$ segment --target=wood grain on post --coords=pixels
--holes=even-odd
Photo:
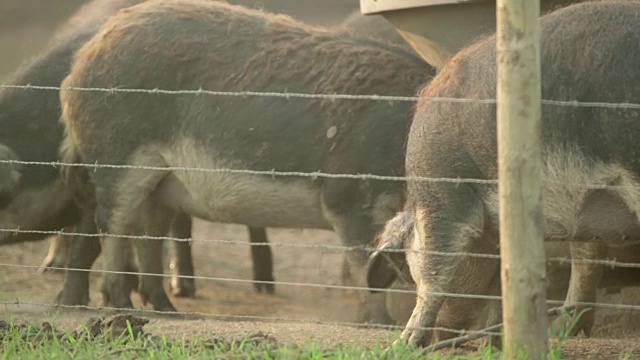
[[[542,359],[547,355],[545,264],[542,206],[543,168],[540,141],[541,127],[540,123],[541,91],[540,83],[539,26],[540,5],[538,0],[496,0],[497,33],[497,115],[500,215],[500,247],[502,266],[501,274],[503,299],[504,347],[506,358],[511,359],[521,358]]]

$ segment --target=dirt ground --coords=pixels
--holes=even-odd
[[[233,315],[242,316],[273,317],[324,322],[355,322],[356,298],[353,292],[345,294],[343,290],[294,286],[276,285],[276,295],[257,294],[249,282],[197,280],[197,298],[189,299],[171,297],[174,304],[180,311],[206,313],[213,316],[188,315],[180,319],[171,316],[146,314],[157,319],[153,323],[171,334],[181,334],[211,332],[220,335],[232,335],[246,332],[250,329],[276,332],[282,337],[295,341],[313,339],[326,344],[350,340],[371,344],[377,341],[385,341],[394,334],[388,331],[360,330],[343,327],[293,324],[285,322],[241,322]],[[341,275],[342,253],[282,247],[273,248],[276,281],[337,285]],[[225,245],[197,241],[192,245],[197,276],[231,279],[252,279],[249,244]],[[37,276],[35,268],[5,268],[5,275],[0,280],[0,298],[6,302],[31,302],[49,304],[61,287],[63,274],[50,272]],[[87,310],[62,311],[58,312],[44,306],[22,304],[7,306],[11,314],[21,320],[39,320],[41,316],[71,324],[88,317],[91,312]],[[0,264],[38,265],[47,251],[47,242],[35,242],[2,247],[0,254]],[[269,229],[268,234],[273,242],[339,245],[336,235],[328,231]],[[218,239],[249,241],[244,226],[215,224],[196,221],[194,238],[198,240]],[[93,274],[91,280],[91,306],[100,306],[101,297],[99,292],[100,274]],[[135,293],[132,298],[136,306],[143,307]],[[361,337],[346,336],[354,331],[363,332]],[[99,262],[94,268],[102,268]]]
[[[370,346],[384,346],[398,334],[393,331],[326,324],[316,324],[312,322],[351,322],[355,320],[356,302],[355,293],[334,289],[278,285],[274,296],[255,293],[251,282],[197,280],[197,298],[189,299],[171,297],[174,304],[180,311],[198,313],[178,316],[141,313],[153,320],[144,329],[177,337],[194,335],[231,338],[258,332],[270,334],[281,342],[304,343],[312,340],[326,346],[349,343]],[[98,313],[90,310],[58,310],[45,306],[31,305],[26,302],[49,304],[62,285],[62,273],[36,274],[36,269],[4,267],[4,276],[0,278],[0,299],[5,302],[18,302],[18,305],[6,305],[6,313],[21,321],[51,321],[60,326],[72,329]],[[251,265],[248,244],[224,245],[199,240],[217,239],[247,241],[248,237],[244,226],[216,224],[195,221],[193,250],[197,276],[230,279],[251,279]],[[596,328],[591,339],[578,338],[568,340],[564,348],[565,358],[615,359],[628,351],[636,350],[640,359],[640,312],[599,309]],[[276,281],[333,285],[339,284],[342,254],[337,252],[286,247],[273,247]],[[47,242],[34,242],[2,247],[0,254],[0,264],[39,265],[47,250]],[[268,229],[271,242],[338,245],[339,241],[331,231]],[[611,295],[602,294],[599,300],[610,303],[639,304],[638,289],[626,289],[621,294]],[[99,306],[101,298],[99,291],[100,277],[93,273],[91,280],[91,306]],[[472,345],[464,347],[461,352],[472,352],[477,348]],[[144,308],[134,293],[133,299],[137,308]],[[279,321],[260,319],[260,317],[284,318]],[[244,316],[255,316],[259,319],[243,319]],[[99,262],[94,268],[102,268]]]
[[[206,313],[211,315],[191,315],[180,318],[147,314],[153,320],[145,329],[177,336],[188,336],[192,334],[235,337],[259,331],[272,334],[280,341],[301,343],[312,340],[330,347],[339,343],[352,343],[370,346],[384,345],[396,335],[393,331],[316,324],[312,322],[351,322],[355,320],[356,306],[355,294],[335,289],[277,285],[276,294],[272,296],[254,293],[252,284],[247,282],[197,280],[197,297],[193,299],[171,298],[180,311]],[[5,317],[39,322],[47,320],[72,328],[96,314],[88,310],[59,311],[46,306],[30,305],[26,302],[50,304],[62,285],[62,274],[56,273],[36,274],[36,268],[6,267],[7,264],[38,266],[47,251],[47,241],[1,247],[0,262],[5,275],[0,278],[0,300],[19,304],[5,306]],[[22,61],[35,54],[45,43],[55,27],[83,1],[79,0],[3,0],[0,4],[0,82],[4,82]],[[598,311],[596,328],[592,339],[570,339],[565,345],[565,357],[579,359],[588,357],[614,359],[628,350],[640,351],[640,312],[612,310],[607,309]],[[339,283],[343,254],[329,251],[278,247],[273,248],[276,281],[333,285]],[[196,241],[193,246],[196,275],[232,279],[249,280],[252,275],[248,245],[223,245]],[[268,229],[270,241],[285,243],[324,244],[339,244],[336,235],[327,231]],[[245,227],[196,222],[194,237],[199,240],[218,239],[247,241],[248,237]],[[600,296],[600,300],[607,303],[640,304],[640,289],[627,289],[620,294]],[[93,274],[91,280],[91,306],[99,306],[101,298],[99,292],[99,274]],[[243,318],[241,316],[280,317],[299,321],[272,321]],[[472,345],[463,351],[474,351]],[[134,302],[139,306],[138,298],[134,295]],[[99,262],[94,268],[101,269]]]

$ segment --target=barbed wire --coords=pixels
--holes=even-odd
[[[196,276],[164,274],[146,273],[130,271],[120,271],[89,269],[66,268],[58,267],[50,267],[51,270],[60,270],[107,274],[127,275],[148,276],[167,278],[176,277],[187,279],[227,282],[262,284],[268,284],[290,286],[315,288],[363,291],[371,291],[372,289],[368,287],[341,285],[290,282],[278,281],[268,281],[244,279],[203,276]],[[500,296],[467,294],[451,294],[454,295],[459,295],[463,298],[485,300],[499,300]],[[0,263],[0,267],[35,269],[41,268],[39,266],[33,265],[19,264]],[[411,294],[416,294],[416,290],[392,289],[380,289],[381,292],[385,292]],[[442,292],[431,292],[436,296],[448,296],[450,294]]]
[[[24,305],[73,310],[88,310],[100,312],[106,311],[123,312],[158,315],[165,316],[174,316],[215,318],[221,320],[233,319],[237,321],[259,320],[264,321],[314,324],[323,325],[329,325],[362,328],[373,328],[385,330],[405,330],[404,326],[396,325],[374,324],[369,324],[352,322],[319,320],[315,319],[305,319],[275,316],[250,315],[240,314],[221,314],[193,311],[184,311],[168,312],[142,308],[132,309],[127,309],[104,306],[97,307],[86,305],[68,305],[17,300],[11,301],[6,301],[0,302],[0,305],[7,306],[17,306]],[[444,331],[459,334],[477,333],[487,335],[500,335],[500,332],[490,332],[479,330],[464,330],[441,327],[412,327],[409,329],[433,331]]]
[[[94,87],[79,87],[69,86],[63,87],[53,86],[0,84],[0,88],[31,90],[60,91],[74,91],[120,93],[138,93],[172,95],[201,95],[247,97],[265,97],[315,99],[344,100],[389,101],[396,101],[415,102],[421,100],[427,100],[437,102],[449,102],[483,104],[497,104],[496,99],[484,99],[437,97],[405,96],[382,95],[330,94],[286,92],[238,91],[219,91],[202,89],[182,90],[170,90],[155,88],[151,89],[112,87],[108,88]],[[640,103],[585,102],[574,100],[554,100],[542,99],[541,103],[545,105],[579,107],[587,107],[640,109]]]
[[[364,246],[353,246],[322,244],[305,244],[281,242],[272,242],[254,243],[246,241],[235,240],[213,239],[179,238],[167,236],[125,235],[117,235],[105,233],[98,233],[94,234],[73,232],[59,231],[31,230],[24,230],[16,228],[10,229],[0,228],[0,233],[5,232],[19,234],[27,234],[57,236],[81,236],[95,238],[107,237],[159,241],[171,241],[193,243],[199,242],[204,243],[231,245],[238,245],[254,247],[279,247],[296,248],[340,252],[361,251],[387,253],[418,253],[447,257],[467,257],[498,260],[502,257],[497,254],[493,254],[462,252],[422,251],[407,249],[379,249],[374,247]],[[569,257],[549,257],[545,260],[549,262],[566,263],[581,263],[607,266],[612,268],[616,267],[623,268],[640,268],[640,263],[622,262],[612,259],[573,259]],[[550,241],[547,243],[554,243]]]
[[[374,289],[367,287],[343,285],[289,282],[281,281],[267,281],[244,279],[215,277],[207,276],[196,276],[165,274],[144,273],[140,272],[103,270],[54,267],[50,267],[51,270],[59,270],[106,274],[149,276],[167,278],[175,277],[180,278],[213,281],[243,283],[280,285],[326,289],[365,291],[375,290],[378,292],[417,295],[416,290],[395,289],[391,288],[379,289]],[[496,301],[503,300],[501,296],[493,295],[469,294],[428,291],[424,294],[441,297]],[[592,302],[572,302],[571,304],[577,306],[599,308],[610,308],[626,310],[640,310],[640,305],[621,304]],[[0,267],[31,269],[37,269],[41,267],[34,265],[19,264],[0,263]],[[564,305],[565,301],[555,300],[546,300],[546,304],[551,305]]]
[[[212,243],[234,245],[263,246],[286,247],[295,248],[314,249],[328,251],[344,252],[355,251],[376,251],[392,253],[406,253],[414,250],[404,249],[382,249],[378,250],[374,247],[362,246],[353,246],[322,244],[305,244],[276,242],[254,243],[236,240],[208,239],[198,239],[192,238],[186,239],[167,236],[127,235],[123,235],[103,233],[98,233],[94,234],[73,232],[33,230],[11,229],[0,228],[0,232],[5,232],[19,234],[50,235],[65,236],[80,236],[97,238],[106,237],[120,238],[142,240],[169,241],[184,242],[193,243],[191,242]],[[499,259],[500,255],[462,252],[445,252],[431,251],[426,253],[445,256],[466,256],[493,259]]]
[[[222,173],[252,175],[265,175],[274,178],[278,176],[285,177],[298,177],[315,179],[320,178],[346,179],[392,181],[417,181],[437,183],[470,184],[497,185],[498,179],[457,178],[439,177],[407,176],[392,176],[368,174],[328,173],[320,171],[307,172],[289,171],[261,170],[218,168],[182,167],[168,166],[164,167],[154,166],[120,164],[80,163],[69,163],[58,161],[42,162],[44,161],[32,161],[0,159],[0,164],[15,165],[30,165],[60,167],[75,167],[92,168],[94,171],[100,168],[163,171],[167,172],[176,171],[186,171],[212,173]],[[558,186],[565,186],[580,187],[590,189],[610,190],[623,189],[640,189],[640,186],[628,186],[603,184],[567,183],[545,180],[544,182]]]
[[[156,171],[177,171],[238,174],[253,175],[265,175],[273,177],[280,176],[304,177],[313,178],[340,178],[365,180],[367,179],[389,181],[420,181],[462,183],[491,184],[497,184],[497,180],[477,179],[434,178],[424,177],[391,176],[368,174],[325,173],[320,171],[309,172],[262,170],[219,168],[179,167],[166,166],[166,167],[135,165],[103,164],[96,163],[92,164],[84,163],[67,163],[58,161],[52,162],[12,160],[0,160],[0,164],[17,165],[34,165],[58,167],[80,167],[98,169],[98,168],[119,169],[149,170]]]
[[[173,95],[204,95],[244,97],[249,96],[286,98],[385,101],[411,101],[428,100],[433,101],[484,104],[496,104],[496,99],[476,99],[405,96],[330,94],[306,94],[302,93],[242,91],[181,90],[65,87],[23,85],[0,85],[0,88],[9,88],[31,90],[141,93]],[[65,166],[94,168],[129,169],[167,171],[192,171],[256,175],[326,178],[366,179],[396,181],[421,181],[454,183],[497,184],[498,180],[486,179],[437,178],[401,176],[386,176],[370,174],[335,174],[319,172],[269,171],[242,169],[215,169],[180,167],[162,167],[104,164],[93,164],[7,160],[0,160],[1,163],[26,165]],[[406,329],[402,326],[377,325],[355,323],[247,315],[215,314],[200,312],[176,312],[177,315],[189,315],[213,317],[277,321],[288,321],[330,325],[339,325],[361,327],[372,327]],[[275,243],[252,243],[227,240],[211,240],[181,239],[169,237],[121,236],[128,238],[137,238],[179,241],[198,241],[256,246],[281,246],[349,251],[358,250],[378,250],[371,248],[324,245]],[[274,281],[263,281],[200,276],[179,276],[185,278],[214,281],[243,282],[364,291],[370,291],[370,288],[362,287]],[[632,103],[583,102],[575,101],[542,100],[542,104],[558,106],[640,109],[640,104]],[[548,258],[547,261],[590,263],[615,267],[640,268],[640,264],[619,262],[614,260],[579,259],[561,258]],[[122,311],[122,309],[104,307],[72,306],[24,301],[2,302],[3,305],[18,305],[23,304],[37,306],[73,308],[80,308],[92,310],[113,310]],[[596,184],[563,183],[546,181],[555,185],[585,187],[595,189],[636,189],[640,187]],[[13,229],[0,229],[0,231],[21,232],[56,235],[101,237],[107,234],[95,234],[67,233],[59,231],[36,231]],[[640,310],[640,306],[635,305],[578,302],[580,306],[621,309],[626,310]],[[462,294],[434,292],[430,295],[488,300],[501,300],[500,296]],[[499,255],[490,254],[431,252],[435,255],[450,256],[465,256],[495,259],[500,259]],[[151,274],[85,269],[73,269],[77,271],[85,271],[95,273],[106,273],[171,277],[175,275],[163,274]],[[415,328],[419,330],[438,330],[464,334],[474,332],[443,328]],[[0,266],[38,269],[39,266],[0,263]],[[378,291],[415,294],[415,291],[396,289],[380,289]],[[165,312],[142,309],[135,311],[166,314]],[[384,249],[383,252],[406,252],[407,250]],[[564,304],[564,302],[548,300],[547,304]],[[51,269],[70,270],[66,268],[53,268]],[[486,335],[501,335],[494,332]]]

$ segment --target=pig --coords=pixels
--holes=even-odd
[[[590,242],[609,245],[634,245],[640,240],[640,215],[639,168],[637,159],[640,112],[636,109],[622,108],[560,106],[544,103],[541,110],[542,124],[541,141],[546,179],[543,198],[544,239],[551,241]],[[407,184],[408,209],[415,215],[414,235],[406,246],[409,269],[418,291],[416,304],[400,340],[425,346],[434,339],[433,332],[426,329],[435,325],[456,329],[475,316],[477,301],[461,298],[434,296],[433,292],[480,294],[490,294],[499,263],[485,259],[443,256],[433,252],[463,252],[499,254],[498,190],[495,184],[433,182],[409,180]],[[495,34],[469,45],[450,58],[433,80],[422,89],[408,138],[406,156],[406,175],[413,177],[475,179],[497,179],[496,104],[471,102],[459,103],[429,101],[429,97],[486,99],[496,97]],[[640,3],[625,1],[584,2],[566,7],[541,17],[541,39],[542,99],[611,102],[619,103],[636,102],[639,97],[640,63]],[[617,188],[597,188],[574,184],[621,185]]]
[[[405,201],[404,182],[368,179],[280,176],[219,172],[173,171],[171,167],[193,167],[333,173],[368,173],[391,176],[403,174],[404,147],[414,104],[406,101],[370,101],[237,97],[61,91],[63,118],[67,132],[61,157],[67,162],[167,167],[167,171],[126,170],[101,167],[89,170],[75,165],[65,170],[68,181],[82,182],[87,175],[91,180],[78,197],[96,197],[96,222],[103,233],[119,235],[161,234],[166,231],[166,220],[178,209],[206,220],[265,227],[313,228],[334,230],[346,246],[370,246],[375,234]],[[134,88],[175,90],[194,89],[237,91],[245,90],[285,92],[414,95],[420,84],[433,75],[435,70],[414,54],[398,46],[337,31],[302,24],[288,17],[216,2],[161,0],[134,6],[111,18],[77,53],[71,71],[62,86],[110,88],[124,84]],[[156,276],[141,276],[139,292],[156,310],[175,311]],[[383,297],[360,292],[359,321],[388,323]],[[103,298],[115,307],[129,308],[133,305],[118,274],[104,274]],[[118,271],[125,267],[119,256],[130,244],[128,239],[107,236],[103,243],[107,270]],[[143,273],[162,273],[156,258],[160,255],[156,243],[133,240]],[[363,286],[368,251],[351,251],[346,256],[359,285]],[[118,139],[118,146],[108,145],[104,139]],[[101,56],[107,52],[130,55],[115,57]],[[145,67],[135,65],[144,58]]]
[[[1,141],[15,151],[19,160],[36,161],[55,161],[57,157],[57,150],[62,140],[62,126],[57,122],[61,111],[57,93],[50,91],[26,91],[22,89],[0,89],[0,126],[4,129]],[[10,202],[3,203],[0,212],[0,222],[4,229],[42,230],[47,231],[65,229],[70,232],[81,217],[68,192],[64,190],[57,172],[53,167],[31,166],[22,166],[21,181],[15,189]],[[130,0],[118,0],[114,1],[98,0],[86,5],[61,28],[54,35],[44,51],[18,71],[11,84],[20,85],[31,84],[35,85],[58,86],[70,69],[72,53],[96,32],[100,24],[109,16],[121,9],[141,2]],[[43,266],[64,266],[68,256],[70,241],[66,239],[54,239],[53,245],[60,254],[51,251]],[[0,243],[4,244],[27,240],[39,240],[44,237],[39,234],[17,233],[4,231],[0,236]],[[195,290],[192,279],[182,279],[183,286],[179,291],[192,295]],[[79,264],[72,261],[72,267],[88,268],[93,261],[87,263],[83,260]],[[84,257],[97,251],[84,249],[79,256]],[[86,301],[72,301],[73,305]],[[189,246],[185,242],[177,246]],[[97,241],[88,240],[91,245]],[[84,273],[81,277],[86,278],[88,274]],[[193,275],[193,273],[185,273],[181,275]],[[87,294],[82,296],[87,300],[88,288]]]
[[[640,263],[640,245],[636,244],[621,246],[605,246],[604,252],[594,254],[587,249],[577,252],[578,246],[603,244],[582,243],[548,242],[545,246],[547,258],[547,299],[557,301],[565,299],[566,305],[576,302],[596,302],[597,289],[605,290],[607,294],[620,292],[622,288],[640,286],[640,269],[629,267],[614,267],[597,264],[573,263],[574,269],[568,261],[574,256],[582,260],[613,260],[625,263]],[[376,250],[371,254],[367,267],[367,285],[374,291],[389,287],[398,289],[415,291],[415,284],[412,279],[404,252],[413,239],[415,220],[414,213],[410,211],[402,211],[389,221],[377,238]],[[389,292],[387,296],[387,310],[396,324],[405,326],[415,305],[415,295]],[[588,337],[594,325],[593,311],[583,314],[570,333],[576,335],[582,331]],[[480,322],[464,324],[463,329],[479,329],[486,326],[482,317]],[[550,308],[558,305],[550,303]],[[564,326],[569,324],[556,324]],[[493,276],[499,276],[498,272]],[[572,323],[575,319],[569,319]]]
[[[57,170],[52,167],[0,163],[0,228],[6,229],[0,233],[0,244],[42,239],[44,235],[9,231],[17,228],[28,230],[79,232],[91,235],[96,233],[92,224],[93,214],[89,211],[81,211],[64,185]],[[56,161],[63,134],[63,127],[58,121],[61,112],[58,93],[51,91],[33,91],[6,88],[0,90],[0,140],[0,160]],[[123,8],[143,2],[139,0],[96,0],[84,6],[59,30],[54,34],[46,49],[17,72],[12,81],[13,85],[25,85],[58,86],[70,70],[72,54],[85,42],[93,36],[105,19]],[[49,253],[42,264],[40,272],[51,266],[64,267],[68,261],[71,268],[89,269],[100,252],[99,242],[94,237],[79,237],[72,250],[69,237],[53,237]],[[196,293],[193,279],[177,277],[181,275],[193,276],[193,268],[189,242],[174,242],[176,255],[171,262],[174,275],[171,282],[173,294],[177,296],[192,296]],[[63,305],[86,305],[88,301],[88,273],[68,271],[64,287],[56,300]],[[273,271],[270,248],[266,246],[252,246],[255,280],[273,281]],[[191,238],[191,218],[177,217],[172,230],[177,238]],[[252,243],[267,241],[265,229],[249,228]],[[273,284],[254,283],[257,291],[274,292]],[[86,225],[84,231],[75,228],[80,222]]]
[[[326,25],[336,23],[347,11],[357,8],[357,1],[335,1],[326,3],[319,9],[312,4],[289,0],[262,2],[254,1],[232,0],[229,3],[251,7],[263,8],[272,12],[283,12],[304,20],[308,23]],[[75,34],[78,28],[85,28],[101,24],[107,16],[111,15],[123,8],[137,4],[145,0],[119,0],[117,1],[94,1],[80,9],[67,23],[64,27],[55,34],[50,44],[56,44]],[[192,276],[194,274],[190,250],[186,242],[174,242],[173,252],[170,267],[173,272],[170,284],[173,294],[177,296],[193,296],[195,292],[195,286],[192,279],[181,278],[180,275]],[[271,294],[275,292],[275,284],[265,283],[274,281],[271,249],[266,246],[251,246],[254,278],[254,287],[256,291]],[[51,239],[49,251],[42,263],[39,272],[41,273],[50,269],[66,267],[72,239],[62,234]],[[399,38],[394,29],[380,17],[366,17],[354,10],[352,14],[345,22],[356,31],[363,34],[368,33],[375,28],[375,35],[387,36],[394,33]],[[181,216],[182,221],[176,221],[174,231],[182,235],[178,238],[191,238],[191,220]],[[248,228],[251,243],[255,245],[268,242],[265,228]],[[350,275],[347,262],[345,261],[345,275],[343,280],[348,284]],[[74,228],[66,228],[68,233]],[[378,24],[383,30],[374,27]]]

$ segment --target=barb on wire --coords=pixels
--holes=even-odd
[[[272,97],[290,99],[294,98],[313,99],[350,100],[383,101],[401,101],[416,102],[420,100],[426,100],[437,102],[471,103],[476,104],[496,104],[496,99],[482,99],[439,97],[399,96],[369,94],[365,95],[351,94],[333,94],[282,92],[242,91],[218,91],[202,89],[169,90],[156,88],[150,89],[113,87],[109,88],[90,87],[78,87],[70,86],[64,87],[52,86],[0,84],[0,88],[53,91],[75,91],[117,93],[138,93],[172,95],[201,95],[247,97]],[[640,104],[636,103],[585,102],[576,100],[556,100],[542,99],[540,104],[554,106],[577,107],[590,107],[622,109],[640,109]]]
[[[312,249],[323,251],[350,252],[351,251],[365,251],[369,252],[378,251],[382,253],[402,253],[417,252],[417,250],[407,249],[379,249],[367,246],[353,246],[322,244],[307,244],[275,242],[259,243],[253,243],[245,241],[234,240],[212,239],[179,238],[167,236],[125,235],[120,235],[105,233],[98,233],[94,234],[62,231],[32,230],[24,230],[17,228],[8,229],[4,228],[0,228],[0,232],[6,232],[18,234],[27,234],[57,236],[80,236],[97,238],[107,237],[161,241],[194,242],[221,244],[231,245],[281,247]],[[615,260],[605,259],[573,259],[569,257],[550,257],[545,261],[560,263],[581,263],[623,268],[640,268],[640,264],[636,263],[620,262]],[[491,259],[499,260],[501,257],[497,254],[493,254],[462,252],[420,251],[425,254],[447,257],[465,257]]]
[[[260,321],[283,322],[312,324],[340,326],[362,328],[375,328],[383,330],[402,330],[406,327],[397,325],[369,324],[350,322],[338,322],[313,319],[304,319],[284,317],[254,315],[234,314],[219,314],[203,312],[190,311],[180,312],[182,311],[169,312],[147,309],[126,309],[110,307],[94,307],[86,305],[73,305],[51,304],[28,301],[24,301],[17,299],[14,301],[8,301],[0,302],[2,306],[24,305],[75,310],[108,311],[127,312],[168,316],[197,317],[212,318],[220,320],[250,321]],[[468,331],[447,328],[443,327],[413,327],[409,329],[432,331],[445,331],[458,334],[463,334]],[[485,335],[499,335],[499,333],[488,333]]]

